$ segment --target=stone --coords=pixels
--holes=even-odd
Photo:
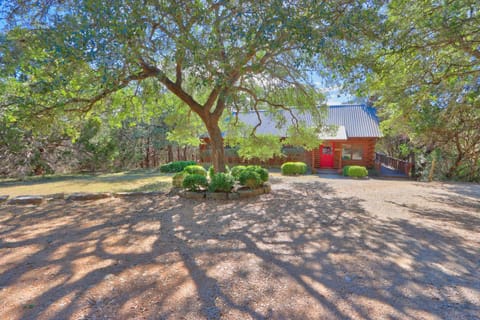
[[[63,200],[65,198],[65,194],[63,193],[57,193],[53,194],[49,194],[44,196],[44,197],[47,201],[58,200]]]
[[[240,199],[240,196],[238,192],[232,192],[227,194],[227,198],[230,200],[236,200]]]
[[[135,192],[118,192],[113,194],[114,197],[118,198],[127,197],[146,196],[150,196],[163,195],[164,193],[165,192],[157,191],[139,191]]]
[[[261,195],[265,193],[264,190],[264,188],[262,187],[258,188],[257,188],[253,190],[252,189],[254,196],[256,196]]]
[[[182,195],[186,198],[190,199],[201,200],[205,198],[205,192],[197,192],[191,191],[187,191]]]
[[[33,204],[37,205],[42,203],[44,199],[42,196],[17,196],[17,197],[10,199],[8,203],[10,204],[19,205],[24,205]]]
[[[271,192],[272,188],[271,189],[271,184],[267,182],[265,184],[264,182],[263,190],[264,188],[264,193],[266,193],[266,194]]]
[[[206,198],[208,199],[219,200],[227,200],[227,193],[223,192],[207,192],[206,194]]]
[[[112,196],[111,193],[73,193],[66,198],[66,200],[75,201],[96,200],[101,199],[108,198]]]
[[[8,200],[9,196],[7,195],[0,195],[0,203],[6,202]]]
[[[244,198],[248,198],[252,197],[256,195],[254,191],[255,190],[247,189],[241,189],[243,190],[238,190],[239,198],[243,199]]]

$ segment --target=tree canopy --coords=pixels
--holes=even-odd
[[[378,39],[363,42],[361,47],[356,49],[351,60],[345,62],[361,67],[353,74],[362,81],[357,82],[361,95],[370,96],[378,108],[383,119],[382,125],[387,138],[399,135],[408,137],[410,152],[416,152],[422,162],[429,162],[424,158],[441,157],[443,167],[441,171],[448,179],[454,177],[470,180],[480,179],[480,42],[480,18],[478,1],[470,0],[446,1],[416,1],[412,2],[393,0],[384,8],[386,18],[378,27],[381,33]]]
[[[378,15],[376,1],[302,1],[201,1],[195,0],[183,1],[115,0],[105,4],[94,0],[64,1],[51,0],[29,1],[10,1],[1,13],[9,20],[1,39],[2,49],[1,59],[3,95],[4,116],[16,121],[23,119],[46,119],[45,123],[55,115],[63,116],[75,112],[88,113],[116,109],[120,100],[134,107],[140,104],[139,98],[142,92],[149,92],[154,99],[170,93],[202,121],[211,139],[213,165],[221,171],[224,167],[223,140],[220,124],[223,112],[266,109],[272,113],[293,108],[316,113],[321,97],[309,81],[309,72],[333,64],[346,48],[345,43],[352,42],[364,31],[362,24],[375,21]],[[293,123],[298,136],[305,132],[310,140],[312,133],[301,128],[301,123]]]

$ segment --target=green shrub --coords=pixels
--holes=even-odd
[[[347,171],[347,175],[351,177],[366,177],[368,174],[366,167],[362,166],[349,166],[348,170]]]
[[[235,179],[230,174],[222,173],[216,173],[211,178],[208,190],[211,192],[230,192],[234,185],[235,181]]]
[[[234,180],[239,180],[240,175],[243,171],[247,170],[255,172],[259,175],[262,181],[264,182],[268,181],[269,177],[269,173],[267,169],[261,167],[256,165],[252,165],[246,166],[239,165],[232,168],[231,173],[231,175],[236,179]]]
[[[175,174],[172,178],[172,182],[173,186],[177,188],[181,188],[183,186],[183,182],[184,178],[188,175],[188,173],[183,171]]]
[[[348,176],[348,171],[351,166],[349,164],[348,166],[344,166],[342,170],[343,174],[343,176]]]
[[[209,167],[208,171],[208,175],[210,178],[211,180],[215,174],[215,170],[213,165]]]
[[[232,167],[231,171],[231,175],[236,179],[234,180],[239,180],[240,173],[248,167],[241,165],[236,166]]]
[[[169,173],[180,172],[184,170],[184,168],[190,165],[196,165],[196,162],[194,161],[174,161],[176,162],[171,162],[160,167],[160,171],[163,172]]]
[[[247,169],[240,172],[239,181],[241,185],[249,187],[251,189],[255,189],[261,186],[262,184],[262,180],[259,174],[253,170],[249,170]]]
[[[282,163],[281,170],[282,174],[285,175],[292,175],[305,174],[307,170],[307,165],[303,162],[287,162],[283,164]]]
[[[203,188],[208,186],[208,184],[206,176],[199,174],[188,174],[186,177],[185,175],[182,185],[185,188],[191,191],[197,191],[201,189],[199,188]]]
[[[184,171],[188,173],[189,174],[195,174],[202,175],[206,177],[207,176],[207,172],[202,166],[198,165],[189,165],[184,168]]]
[[[268,170],[259,166],[249,166],[248,165],[247,170],[252,170],[258,174],[263,182],[264,182],[268,181],[269,177],[269,173]]]

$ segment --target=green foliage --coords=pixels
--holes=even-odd
[[[323,2],[320,7],[315,1],[256,1],[248,0],[235,3],[227,1],[193,1],[180,5],[175,1],[140,2],[113,1],[106,5],[97,1],[55,1],[47,0],[29,1],[11,0],[1,11],[10,21],[1,24],[0,49],[2,53],[0,95],[0,101],[5,102],[8,118],[26,124],[30,123],[50,128],[62,119],[77,118],[75,111],[83,114],[108,112],[114,123],[125,120],[128,114],[146,112],[144,120],[163,111],[169,115],[166,120],[171,128],[166,137],[182,146],[198,144],[198,133],[207,123],[219,149],[222,140],[219,120],[227,108],[264,110],[269,113],[296,108],[303,110],[316,110],[317,105],[323,98],[310,80],[311,70],[338,64],[339,52],[344,53],[351,41],[355,47],[361,47],[358,41],[371,34],[363,32],[367,20],[373,26],[381,16],[377,11],[382,3],[360,1],[349,3],[334,1]],[[240,146],[241,157],[264,159],[281,154],[280,142],[272,137],[258,137],[248,134]],[[316,139],[309,130],[299,130],[299,135],[290,138],[308,148],[312,145],[302,140],[300,136]],[[218,171],[224,171],[223,162],[214,151],[212,160]],[[69,128],[69,120],[62,124]],[[278,118],[279,125],[285,119]]]
[[[185,175],[182,185],[185,188],[190,191],[197,191],[208,186],[208,182],[206,176],[198,174],[188,174],[186,177]]]
[[[210,166],[208,170],[208,176],[211,180],[215,174],[215,170],[214,166]]]
[[[192,165],[196,165],[196,162],[194,161],[175,161],[161,166],[160,169],[161,172],[167,172],[165,173],[172,172],[180,172],[184,170],[185,168],[186,167]]]
[[[234,136],[231,130],[228,135],[226,140],[229,145],[234,146],[239,148],[237,152],[240,157],[244,159],[254,159],[267,160],[273,157],[277,156],[281,156],[281,152],[282,144],[279,137],[274,135],[260,135],[251,136],[248,134]]]
[[[345,166],[343,169],[344,175],[352,177],[360,178],[358,177],[364,177],[368,176],[368,170],[363,166],[357,166],[353,165],[355,166]]]
[[[186,172],[182,171],[183,172],[177,172],[172,178],[172,185],[176,188],[181,188],[183,185],[184,178],[188,175],[190,175]]]
[[[198,165],[189,165],[184,168],[184,171],[190,174],[196,174],[200,175],[207,176],[207,171],[202,166]]]
[[[247,169],[240,172],[239,181],[241,185],[249,187],[251,189],[255,189],[259,187],[263,184],[261,178],[259,174],[253,170],[249,170]]]
[[[343,176],[348,176],[348,170],[349,170],[351,166],[344,166],[342,170]]]
[[[305,174],[307,171],[307,165],[303,162],[287,162],[283,164],[282,163],[281,170],[282,174],[285,175],[294,175]]]
[[[234,186],[235,180],[232,175],[224,173],[218,173],[211,177],[208,189],[211,192],[230,192]]]
[[[477,1],[465,0],[437,3],[430,1],[418,1],[412,2],[396,0],[388,2],[384,9],[384,20],[372,29],[379,35],[357,47],[350,70],[356,70],[352,78],[367,76],[365,82],[355,82],[360,93],[374,97],[372,102],[379,108],[379,114],[383,119],[382,127],[387,145],[382,151],[391,156],[398,157],[405,157],[411,153],[416,154],[418,172],[429,174],[432,150],[440,150],[441,159],[435,169],[435,177],[475,181],[480,178],[480,168],[478,164],[478,156],[480,148],[480,131],[477,126],[480,121],[480,51],[478,45],[480,38],[479,28],[480,14]],[[391,141],[395,145],[395,149],[387,148]],[[408,143],[404,145],[399,140],[403,140]],[[357,69],[360,63],[364,68]],[[343,69],[349,69],[343,64]]]
[[[260,177],[263,182],[267,182],[269,178],[269,174],[268,170],[259,166],[250,165],[252,166],[246,166],[246,170],[250,170],[256,172]]]
[[[247,168],[248,167],[241,165],[236,166],[232,167],[231,171],[231,175],[236,179],[234,180],[238,180],[241,172]]]

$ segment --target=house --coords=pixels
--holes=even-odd
[[[335,126],[336,132],[326,132],[320,135],[323,142],[319,147],[311,151],[306,151],[300,148],[284,148],[285,157],[280,157],[268,160],[266,165],[280,165],[287,161],[303,161],[313,168],[324,168],[339,169],[347,165],[361,165],[370,168],[374,167],[375,157],[375,146],[378,138],[382,136],[379,126],[379,122],[374,108],[363,105],[330,105],[327,110],[326,124]],[[262,124],[255,130],[259,134],[273,134],[282,137],[286,137],[286,126],[280,127],[265,112],[262,116]],[[239,120],[254,127],[258,123],[257,114],[253,111],[238,114]],[[251,163],[240,159],[227,149],[226,153],[227,163]],[[313,124],[312,118],[307,114],[300,118],[308,124]],[[285,112],[285,117],[289,120],[289,113]],[[210,160],[206,156],[203,160]]]

